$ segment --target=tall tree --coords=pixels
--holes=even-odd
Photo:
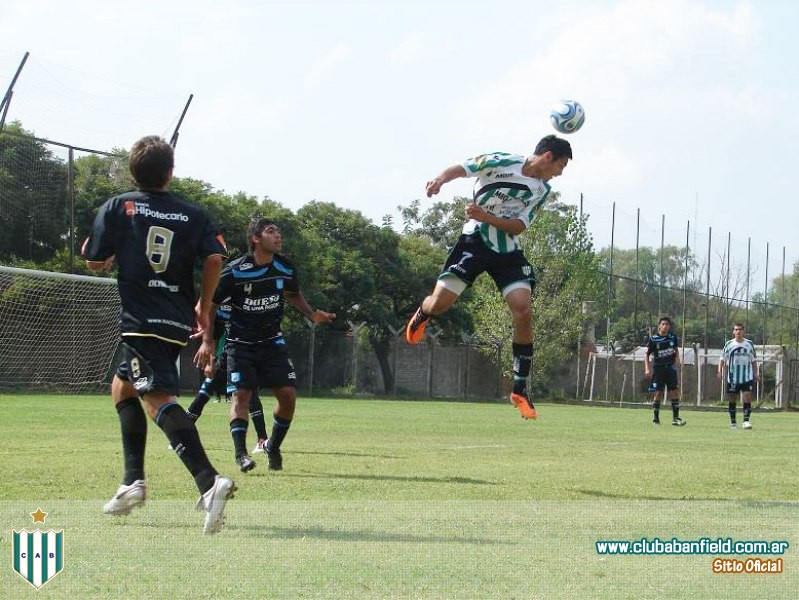
[[[400,328],[422,294],[428,279],[433,280],[442,252],[423,239],[403,239],[389,227],[377,227],[360,212],[342,209],[331,203],[311,202],[297,211],[296,219],[301,225],[302,252],[295,254],[303,269],[312,300],[339,314],[336,327],[345,328],[348,320],[355,322],[365,321],[368,325],[367,339],[380,365],[384,388],[388,393],[393,387],[394,376],[389,355],[391,344],[396,338],[392,331]]]
[[[21,260],[39,262],[49,259],[57,250],[64,248],[68,227],[67,169],[64,161],[54,156],[51,150],[23,129],[19,122],[12,122],[0,134],[0,260],[7,263],[17,263]]]

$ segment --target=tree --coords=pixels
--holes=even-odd
[[[434,279],[442,251],[421,238],[402,238],[389,227],[378,227],[357,211],[342,209],[331,203],[311,202],[297,211],[296,219],[301,226],[299,243],[303,245],[302,252],[294,254],[303,273],[303,281],[308,282],[309,300],[339,314],[335,327],[346,328],[346,321],[368,322],[367,338],[380,366],[385,392],[393,388],[394,376],[389,358],[390,345],[395,339],[394,331],[400,329],[422,295],[427,279]]]
[[[468,203],[473,202],[471,198],[454,196],[451,201],[437,201],[428,209],[424,213],[420,213],[420,200],[414,200],[409,207],[398,206],[403,223],[403,233],[406,234],[426,237],[435,245],[445,248],[449,245],[453,244],[460,234],[464,224],[465,216],[465,208]]]
[[[12,264],[25,259],[39,262],[48,259],[59,249],[64,247],[68,232],[67,171],[64,161],[56,158],[48,148],[23,129],[19,122],[12,122],[0,134],[0,260]]]

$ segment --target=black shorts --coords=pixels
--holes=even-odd
[[[662,391],[667,387],[669,391],[674,391],[679,389],[679,382],[677,370],[675,366],[669,365],[671,366],[657,367],[659,366],[654,367],[651,387],[658,391]]]
[[[753,383],[755,383],[751,380],[746,382],[740,383],[736,383],[728,382],[727,387],[727,394],[731,395],[740,393],[741,392],[753,392]]]
[[[118,366],[116,374],[122,379],[130,382],[140,395],[157,391],[173,395],[179,395],[180,383],[177,364],[181,349],[180,345],[164,341],[153,337],[137,336],[124,336],[121,343],[122,361]]]
[[[513,283],[524,282],[529,282],[531,288],[535,287],[535,275],[532,267],[520,249],[507,253],[497,253],[488,248],[480,237],[479,233],[469,235],[462,234],[449,254],[443,269],[442,276],[449,274],[457,277],[469,285],[473,284],[478,275],[484,272],[488,272],[501,292]]]
[[[228,391],[234,391],[239,388],[253,390],[269,388],[296,387],[296,373],[292,362],[283,346],[270,342],[253,345],[230,343],[226,346],[228,369]]]

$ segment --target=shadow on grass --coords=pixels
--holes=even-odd
[[[328,456],[339,456],[359,458],[397,459],[406,458],[402,456],[353,452],[330,452],[314,451],[292,450],[290,454],[305,455]]]
[[[510,546],[519,544],[508,540],[451,535],[416,535],[404,533],[393,533],[382,531],[358,530],[334,530],[317,527],[299,528],[278,527],[266,525],[261,526],[257,525],[226,525],[225,530],[251,534],[268,538],[283,539],[312,539],[345,542],[382,542],[420,544],[429,543]]]
[[[677,497],[619,494],[596,490],[576,489],[575,491],[588,496],[613,499],[636,500],[663,501],[727,501],[722,498],[700,497]]]
[[[773,500],[760,500],[728,498],[698,497],[684,497],[652,496],[640,495],[618,494],[598,490],[574,489],[580,493],[589,496],[600,498],[631,500],[660,501],[667,501],[716,502],[733,503],[744,507],[765,508],[787,508],[799,510],[799,501]]]
[[[408,476],[376,475],[367,475],[324,473],[283,473],[282,477],[301,478],[346,479],[353,480],[378,481],[394,481],[412,483],[433,483],[437,484],[444,483],[466,484],[473,485],[498,485],[497,482],[475,479],[464,477],[430,477]]]

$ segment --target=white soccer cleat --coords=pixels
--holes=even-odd
[[[266,441],[267,440],[263,439],[259,438],[256,445],[250,454],[264,453],[264,449]]]
[[[232,479],[217,475],[213,486],[201,496],[196,505],[196,509],[204,508],[206,512],[206,516],[204,526],[204,534],[214,534],[219,532],[224,524],[224,511],[227,500],[233,497],[234,493],[237,489]]]
[[[749,421],[744,421],[743,425],[743,429],[752,429],[752,423]]]
[[[735,423],[733,423],[729,425],[730,430],[737,430],[737,424]]]
[[[136,480],[130,485],[121,485],[113,498],[104,505],[103,513],[110,515],[127,515],[136,507],[142,506],[146,500],[147,487],[145,480]]]

